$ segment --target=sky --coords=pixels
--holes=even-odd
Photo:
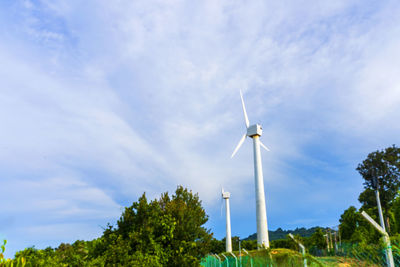
[[[250,123],[260,123],[263,127],[262,141],[271,151],[262,151],[262,157],[269,229],[338,225],[340,216],[351,204],[359,208],[358,195],[363,190],[362,179],[355,169],[369,153],[400,142],[400,2],[363,0],[313,1],[214,1],[164,1],[2,0],[0,7],[0,239],[7,239],[6,256],[11,258],[16,251],[32,246],[43,248],[77,240],[90,240],[100,236],[107,223],[115,224],[124,208],[131,205],[144,191],[151,200],[167,191],[172,193],[179,184],[197,192],[209,217],[206,227],[219,239],[225,236],[225,220],[221,198],[221,186],[231,194],[232,234],[244,238],[256,231],[252,143],[248,138],[232,160],[230,156],[245,130],[239,91],[243,91]]]

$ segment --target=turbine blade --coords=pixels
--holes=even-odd
[[[246,134],[244,134],[240,140],[237,146],[231,156],[232,159],[233,157],[236,153],[243,143],[246,137]]]
[[[247,129],[249,126],[249,121],[246,110],[243,98],[242,92],[240,89],[240,93],[242,105],[244,115],[246,127]]]
[[[220,216],[222,219],[223,211],[223,207],[224,203],[223,198],[221,198],[220,207],[221,207],[220,212]]]
[[[260,145],[265,149],[268,151],[269,151],[271,150],[267,147],[260,141]]]

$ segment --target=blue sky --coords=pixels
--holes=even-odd
[[[223,237],[225,224],[221,211],[220,186],[231,192],[232,234],[244,237],[256,232],[252,146],[248,139],[233,160],[230,155],[245,130],[238,89],[243,90],[250,122],[263,124],[264,133],[261,139],[272,151],[262,152],[268,217],[270,229],[337,225],[340,214],[350,205],[358,205],[357,198],[362,189],[362,180],[354,169],[370,152],[399,143],[400,87],[400,3],[396,1],[153,1],[81,1],[71,0],[15,1],[0,1],[0,202],[0,237],[8,240],[8,258],[16,251],[32,245],[42,248],[80,239],[88,240],[100,236],[105,225],[118,219],[124,206],[128,206],[145,191],[151,199],[182,184],[199,193],[210,219],[207,225],[219,239]]]

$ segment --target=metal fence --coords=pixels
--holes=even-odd
[[[254,251],[247,255],[243,253],[243,254],[236,253],[236,258],[226,253],[218,254],[211,254],[206,257],[202,259],[201,265],[205,267],[259,267],[264,266],[268,267],[285,266],[292,267],[303,266],[304,257],[299,253],[295,252],[285,249],[269,251]],[[309,267],[310,266],[323,266],[321,265],[314,265],[310,264],[315,262],[308,254],[306,258],[307,258],[310,263]]]
[[[343,243],[329,250],[323,249],[310,248],[306,257],[308,267],[317,266],[387,266],[385,252],[385,248],[380,245],[370,245]],[[284,256],[278,257],[278,254],[274,255],[274,249],[267,253],[251,252],[250,255],[240,255],[236,253],[236,259],[232,256],[226,253],[217,255],[211,254],[201,260],[201,265],[205,267],[242,267],[275,266],[303,266],[303,258],[300,253],[293,252]],[[392,248],[395,266],[400,266],[400,241],[392,241]]]
[[[222,260],[218,259],[215,255],[208,255],[208,256],[202,259],[201,265],[205,267],[249,267],[264,266],[268,267],[270,266],[274,266],[272,260],[271,260],[267,258],[254,258],[250,256],[244,256],[240,257],[236,260],[235,258],[227,256],[226,260],[224,257],[219,256]]]
[[[386,260],[386,248],[381,245],[376,245],[370,244],[366,245],[360,244],[343,243],[334,248],[327,250],[319,250],[311,248],[309,251],[312,255],[320,257],[326,256],[327,257],[333,257],[351,259],[358,266],[388,266]],[[395,266],[400,266],[400,242],[391,240],[391,244],[392,243],[391,247],[392,249]]]

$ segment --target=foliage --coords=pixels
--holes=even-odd
[[[253,250],[257,249],[257,240],[243,240],[241,243],[241,247],[246,249],[247,250]]]
[[[308,237],[304,237],[299,235],[295,235],[296,239],[301,241],[307,247],[317,247],[318,249],[322,249],[326,248],[326,243],[323,232],[322,228],[318,227],[313,227],[313,234]],[[295,250],[299,250],[298,245],[291,239],[287,236],[284,238],[270,241],[270,248],[285,248]],[[214,254],[225,252],[225,238],[218,240],[214,238],[211,241],[211,247],[210,252]],[[241,240],[241,247],[249,251],[257,249],[257,240]],[[234,236],[232,239],[232,248],[234,252],[239,250],[238,242],[239,244],[239,237]],[[290,232],[291,230],[286,231]]]
[[[380,223],[377,206],[377,200],[375,190],[378,189],[382,208],[384,213],[386,230],[391,234],[397,234],[400,230],[400,200],[398,192],[400,187],[400,149],[394,145],[383,150],[379,150],[368,154],[367,158],[360,164],[356,168],[364,180],[364,191],[361,192],[358,199],[362,205],[359,211],[353,206],[349,207],[341,216],[339,229],[342,240],[353,243],[364,244],[377,244],[381,236],[376,229],[369,224],[359,213],[364,210],[377,222]]]
[[[314,247],[318,249],[322,249],[326,248],[326,239],[325,239],[323,230],[321,228],[317,228],[316,230],[311,237],[305,240],[304,245],[309,248]]]
[[[9,259],[5,259],[4,255],[5,249],[6,243],[7,245],[7,240],[4,240],[2,245],[0,246],[1,250],[0,255],[0,267],[14,267],[12,266],[19,267],[24,267],[26,263],[26,261],[24,257],[16,257],[16,259],[14,260]]]
[[[207,222],[208,217],[201,205],[198,195],[180,186],[171,197],[167,192],[158,199],[148,202],[144,193],[137,202],[126,208],[115,226],[108,225],[100,238],[90,241],[77,241],[72,244],[61,244],[56,249],[50,248],[39,250],[31,247],[16,253],[14,262],[23,257],[26,261],[26,266],[198,266],[201,258],[209,252],[213,244],[212,234],[203,225]]]
[[[347,210],[346,209],[339,219],[340,225],[340,230],[341,238],[344,240],[350,240],[357,227],[358,222],[362,219],[354,206],[350,206]]]
[[[147,201],[144,193],[138,202],[133,203],[131,207],[126,208],[115,228],[110,226],[104,231],[103,240],[98,246],[101,251],[107,265],[134,265],[140,262],[146,262],[147,265],[154,266],[194,266],[199,264],[199,259],[205,255],[210,249],[212,236],[209,231],[202,226],[207,222],[208,218],[197,195],[180,186],[171,197],[167,193],[163,194],[159,200]]]
[[[225,244],[224,240],[219,240],[215,238],[212,238],[210,242],[210,252],[214,254],[218,254],[224,252],[225,250]]]
[[[309,237],[320,227],[314,227],[308,228],[300,227],[302,228],[297,228],[294,230],[284,230],[281,228],[279,228],[275,230],[270,230],[268,231],[269,235],[269,240],[272,241],[276,240],[285,239],[288,234],[290,233],[294,235],[298,235],[304,237]],[[257,240],[257,233],[254,233],[243,240]]]
[[[360,173],[364,180],[365,191],[360,194],[359,200],[365,208],[368,208],[376,206],[376,199],[374,199],[374,190],[373,181],[375,177],[378,182],[378,186],[382,208],[387,212],[391,206],[398,193],[400,185],[400,149],[394,145],[383,150],[370,153],[367,158],[355,169]]]
[[[270,247],[273,248],[285,248],[294,250],[298,250],[298,246],[292,239],[288,238],[284,239],[274,240],[270,242]],[[298,236],[295,237],[298,238]]]
[[[4,257],[5,246],[7,242],[5,239],[3,242],[3,245],[1,245],[0,259],[0,263],[2,263],[6,261],[6,259]]]

